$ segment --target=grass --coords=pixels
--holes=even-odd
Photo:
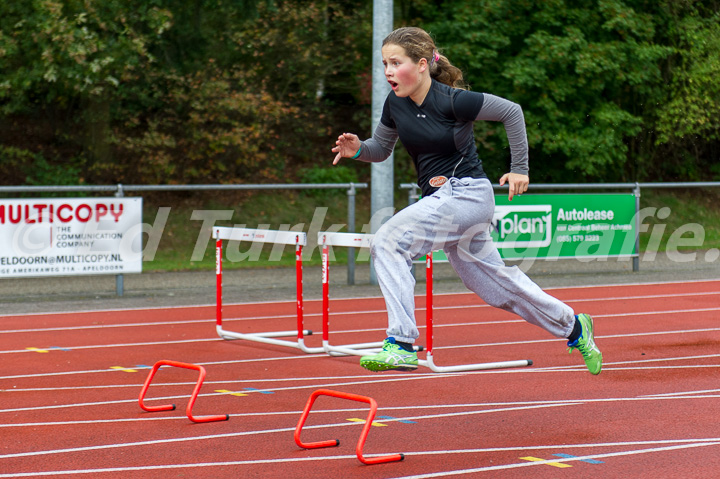
[[[215,266],[214,242],[209,238],[209,231],[204,231],[208,242],[200,241],[203,222],[200,218],[213,214],[225,216],[214,224],[221,226],[244,225],[249,228],[258,227],[272,229],[286,228],[310,232],[308,239],[311,244],[304,250],[303,261],[305,265],[318,265],[322,259],[312,237],[316,231],[347,223],[347,197],[345,192],[324,192],[271,191],[237,194],[221,194],[181,197],[146,197],[144,201],[144,222],[154,224],[159,207],[169,207],[169,213],[153,261],[144,261],[143,270],[151,271],[212,270]],[[641,250],[664,251],[680,240],[679,250],[720,248],[720,189],[665,190],[643,189],[641,199],[641,207],[648,216],[642,221],[649,226],[640,236]],[[248,243],[226,243],[224,267],[229,269],[255,267],[271,268],[292,266],[295,262],[294,247],[288,246],[282,249],[267,245],[260,250]],[[356,232],[370,221],[370,190],[359,190],[356,202]],[[347,248],[337,248],[335,261],[341,263],[347,262]],[[397,194],[396,207],[401,208],[407,204],[407,197],[404,191]],[[197,246],[199,254],[193,258]],[[255,255],[258,260],[247,260]]]
[[[720,248],[720,188],[698,189],[678,190],[646,189],[641,192],[641,208],[656,208],[646,212],[653,213],[642,222],[648,225],[647,231],[640,234],[640,245],[641,251],[655,251],[660,252],[676,247],[681,250]]]
[[[320,252],[314,246],[316,240],[312,237],[317,231],[330,229],[334,225],[342,225],[342,231],[347,231],[348,201],[345,191],[312,193],[291,191],[275,191],[223,197],[184,199],[170,207],[169,214],[153,260],[144,262],[143,270],[150,271],[210,270],[215,268],[215,246],[207,228],[203,231],[203,218],[220,217],[224,218],[213,223],[217,226],[237,226],[250,228],[283,229],[308,232],[308,245],[303,253],[303,264],[316,265],[321,263]],[[284,267],[295,264],[295,247],[289,246],[264,245],[261,249],[249,243],[224,242],[225,255],[224,268],[269,267]],[[356,200],[356,232],[369,220],[369,191],[358,190]],[[168,207],[171,200],[154,198],[144,203],[144,222],[154,224],[159,207]],[[347,262],[347,250],[339,247],[334,260],[341,262]]]

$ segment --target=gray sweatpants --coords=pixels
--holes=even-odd
[[[451,178],[437,192],[402,210],[387,221],[375,234],[371,247],[377,278],[386,302],[388,317],[387,335],[399,341],[413,343],[419,336],[414,315],[414,292],[415,280],[411,271],[412,261],[432,251],[443,249],[453,267],[467,287],[490,305],[515,313],[527,321],[544,329],[559,338],[569,337],[574,325],[574,312],[570,307],[544,292],[518,268],[506,266],[490,236],[489,230],[495,206],[493,188],[488,179]]]

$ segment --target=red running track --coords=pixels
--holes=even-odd
[[[415,373],[368,373],[352,358],[303,353],[289,348],[217,338],[212,306],[67,313],[0,317],[0,477],[38,477],[153,478],[157,477],[410,478],[438,477],[561,478],[716,478],[720,469],[720,308],[720,281],[552,289],[547,291],[595,318],[596,338],[606,360],[602,374],[593,377],[585,369],[578,351],[568,356],[564,343],[508,313],[488,307],[470,293],[435,296],[435,361],[440,365],[522,359],[534,360],[530,368],[438,374],[422,368]],[[331,300],[331,340],[341,343],[380,341],[384,337],[385,315],[381,298]],[[310,393],[321,388],[373,397],[380,407],[364,448],[366,457],[403,453],[405,461],[369,466],[359,463],[354,450],[368,409],[366,404],[319,396],[302,434],[304,442],[340,439],[338,448],[301,450],[292,439],[295,427]],[[295,302],[226,305],[224,328],[241,332],[294,329]],[[146,404],[177,403],[176,411],[149,413],[140,409],[137,398],[152,364],[162,359],[202,365],[208,373],[193,410],[195,416],[230,414],[229,421],[191,423],[184,411],[197,379],[197,371],[177,368],[160,368],[147,393]],[[306,302],[306,327],[320,332],[320,302]],[[320,346],[320,334],[305,338],[308,346]],[[423,299],[418,298],[418,319],[424,322]]]

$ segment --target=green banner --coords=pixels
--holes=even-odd
[[[634,194],[528,194],[515,197],[509,202],[506,195],[495,195],[496,205],[492,223],[491,234],[503,258],[518,259],[531,257],[544,258],[603,258],[635,255],[636,228],[635,224],[636,204]]]

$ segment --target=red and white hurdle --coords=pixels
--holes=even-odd
[[[322,313],[323,335],[323,350],[327,353],[333,355],[357,355],[361,356],[377,352],[382,346],[382,342],[361,343],[342,345],[331,345],[329,335],[329,246],[337,246],[357,248],[369,248],[372,235],[364,234],[329,232],[318,232],[318,244],[322,245]]]
[[[304,336],[312,335],[312,331],[304,329],[304,314],[302,274],[302,249],[307,243],[307,235],[303,232],[297,232],[229,227],[213,227],[213,236],[216,240],[216,330],[219,336],[224,339],[237,339],[295,348],[307,353],[321,353],[325,351],[322,347],[308,348],[304,342]],[[222,319],[222,309],[223,299],[222,286],[223,270],[222,265],[223,253],[222,244],[223,240],[234,241],[245,241],[276,244],[295,245],[296,261],[296,295],[297,327],[296,331],[278,331],[255,333],[240,333],[227,330],[223,328]],[[296,336],[296,341],[277,338]]]
[[[323,320],[323,348],[328,354],[365,355],[376,351],[363,348],[380,346],[381,343],[354,344],[342,346],[334,346],[329,343],[329,246],[369,248],[373,235],[367,234],[331,232],[318,232],[318,244],[322,244]],[[418,359],[418,364],[438,373],[523,367],[532,365],[532,360],[519,360],[446,366],[435,365],[433,351],[433,273],[432,252],[426,256],[426,348],[427,352],[425,360]]]

